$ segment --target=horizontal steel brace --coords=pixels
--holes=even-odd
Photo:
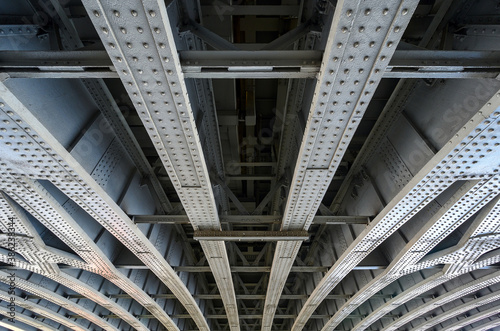
[[[307,231],[213,231],[209,230],[203,231],[197,230],[194,233],[193,239],[200,241],[242,241],[246,242],[263,241],[304,241],[309,239],[309,235]]]
[[[231,224],[235,225],[242,224],[248,224],[252,225],[259,224],[279,224],[281,221],[281,216],[263,215],[224,215],[219,217],[222,224]],[[189,224],[189,218],[185,215],[138,215],[133,217],[133,221],[137,224],[142,223],[169,224]],[[369,224],[370,216],[315,216],[312,224],[340,225],[347,224]]]
[[[323,53],[318,51],[265,50],[267,51],[183,51],[179,54],[185,78],[314,78],[319,71]],[[500,51],[450,51],[428,50],[397,50],[387,68],[383,78],[496,78],[500,72]],[[8,73],[12,78],[118,78],[113,65],[105,51],[95,50],[86,51],[0,51],[0,72]]]
[[[242,16],[247,15],[270,16],[298,16],[299,12],[299,6],[287,5],[250,5],[218,6],[214,3],[213,5],[207,6],[201,6],[201,12],[203,16]]]

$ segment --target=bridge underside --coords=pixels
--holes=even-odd
[[[490,0],[315,0],[236,1],[232,0],[123,0],[0,0],[0,316],[0,327],[12,330],[323,330],[500,330],[500,4]]]

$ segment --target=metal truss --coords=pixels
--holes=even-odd
[[[62,263],[70,265],[92,272],[99,272],[99,268],[93,263],[88,265],[67,253],[47,248],[20,207],[3,195],[4,199],[0,199],[0,210],[3,215],[13,217],[17,220],[14,226],[16,235],[22,236],[16,241],[16,252],[22,255],[28,262],[17,261],[17,267],[38,273],[63,285],[79,293],[83,294],[87,298],[114,312],[125,321],[138,330],[146,330],[145,326],[125,309],[91,287],[72,277],[61,272],[56,263]],[[116,329],[115,327],[103,321],[92,313],[86,312],[79,307],[78,312],[96,324],[107,329]],[[56,302],[51,295],[56,295],[49,291],[37,290],[37,293],[42,293],[44,299],[54,302],[62,306],[67,306],[78,307],[66,299],[60,298]],[[20,289],[24,284],[27,291],[33,293],[33,284],[30,288],[28,282],[24,283],[17,280],[16,285]],[[2,272],[0,275],[0,281],[9,284],[8,274]],[[9,259],[7,255],[1,254],[0,258],[4,263],[8,263]],[[3,239],[5,240],[0,241],[0,245],[8,248],[8,238]],[[10,225],[2,223],[3,230],[7,230]],[[133,298],[138,298],[134,293]],[[102,273],[105,278],[106,273]],[[8,230],[3,233],[9,233]],[[83,233],[80,228],[80,233]]]
[[[455,308],[443,313],[438,316],[431,319],[422,324],[415,327],[414,330],[419,331],[427,330],[435,325],[473,309],[487,304],[491,303],[500,299],[500,293],[494,292],[475,299],[468,302],[458,306]]]
[[[341,307],[338,311],[325,325],[323,330],[332,330],[346,317],[374,294],[381,290],[404,274],[416,271],[414,265],[420,261],[430,250],[455,229],[473,215],[492,199],[496,197],[492,188],[499,185],[497,176],[488,181],[482,180],[478,183],[468,182],[460,187],[453,197],[441,207],[420,231],[392,262],[386,270],[371,281]]]
[[[38,202],[31,194],[36,193],[45,199],[54,200],[36,183],[27,177],[49,180],[101,224],[142,260],[177,297],[200,326],[208,327],[196,302],[184,284],[154,246],[107,194],[82,167],[32,114],[9,90],[5,85],[1,82],[0,93],[3,123],[13,125],[18,134],[17,139],[26,140],[26,144],[34,147],[30,156],[32,165],[22,174],[15,174],[16,168],[10,163],[14,159],[6,160],[1,164],[3,176],[1,184],[2,189],[10,195],[17,195],[18,203],[31,210],[34,215],[38,214],[37,208],[33,208]],[[98,252],[89,246],[92,241],[86,240],[82,237],[84,232],[75,231],[76,222],[69,226],[64,224],[67,219],[60,218],[61,224],[54,230],[73,244],[75,251],[93,259],[98,258],[80,247],[88,247],[90,252]],[[135,296],[151,312],[161,318],[162,322],[170,328],[177,328],[163,310],[148,295]],[[109,263],[103,263],[102,259],[96,266],[103,274],[118,282],[129,282]],[[12,147],[13,158],[25,160],[27,155]],[[42,160],[46,158],[46,165],[40,166],[35,164],[34,158]],[[47,205],[47,213],[53,213],[51,209],[57,208],[55,201],[51,206]],[[126,285],[127,291],[138,287]],[[65,213],[60,206],[58,213]],[[141,324],[134,323],[134,325],[142,328]]]
[[[424,314],[440,306],[453,301],[459,299],[468,294],[473,294],[486,287],[500,283],[500,274],[496,272],[473,281],[462,286],[456,288],[431,301],[426,305],[408,313],[401,317],[384,329],[385,330],[396,330],[403,325]]]
[[[500,257],[494,257],[486,261],[480,261],[476,262],[479,257],[492,250],[500,246],[499,237],[495,240],[488,236],[481,236],[481,234],[488,233],[496,233],[498,227],[494,221],[499,211],[500,207],[497,197],[480,211],[467,233],[457,246],[452,248],[452,254],[456,259],[452,261],[447,261],[448,265],[439,273],[413,286],[382,305],[353,328],[353,331],[360,331],[365,329],[375,321],[393,310],[397,307],[431,289],[465,273],[481,267],[487,262],[497,263]],[[417,312],[410,312],[400,318],[387,327],[386,330],[394,330],[408,322],[420,314]],[[428,267],[438,263],[447,263],[442,259],[427,259],[427,262],[416,264],[412,270],[414,271]],[[452,296],[452,300],[460,297],[464,294],[457,290],[455,297],[450,293],[445,294]],[[490,277],[496,277],[496,273]],[[446,300],[444,296],[439,298]],[[428,309],[426,305],[423,309]]]
[[[47,325],[47,324],[30,317],[26,316],[27,315],[17,313],[15,319],[25,324],[33,327],[37,330],[48,331],[57,331],[58,329],[54,327]],[[15,323],[7,321],[2,321],[0,325],[2,325],[9,329],[17,331],[18,330],[23,331],[25,330],[21,328],[16,326]],[[9,316],[9,310],[3,307],[0,307],[0,314],[8,318]]]
[[[217,208],[206,163],[201,145],[193,111],[182,72],[167,12],[164,3],[153,1],[146,1],[140,4],[123,2],[115,6],[98,1],[83,1],[86,8],[112,60],[167,171],[195,230],[220,230]],[[239,324],[235,293],[226,248],[223,241],[208,242],[200,241],[201,245],[210,265],[222,297],[231,330],[239,330]],[[208,328],[200,315],[194,319],[200,329]],[[159,112],[158,107],[166,107],[167,111]]]
[[[477,313],[450,325],[447,326],[447,330],[452,331],[459,330],[464,327],[492,316],[499,314],[499,311],[497,307],[494,307],[478,313]],[[492,328],[497,325],[493,325],[489,324],[487,328]]]
[[[383,70],[387,65],[417,4],[415,1],[394,2],[386,6],[373,2],[366,3],[362,2],[349,3],[341,1],[337,4],[321,68],[310,109],[301,147],[295,168],[291,187],[282,222],[282,230],[307,230],[329,184],[375,89],[382,76]],[[278,242],[275,252],[264,310],[262,330],[271,330],[273,317],[284,285],[299,249],[301,242]],[[299,316],[294,328],[301,329],[304,323]],[[372,20],[368,19],[375,10],[383,13]],[[351,78],[351,71],[356,73],[356,79]]]
[[[8,302],[12,300],[12,297],[15,301],[16,305],[22,308],[30,311],[36,314],[52,320],[72,330],[83,331],[85,330],[85,328],[66,317],[64,317],[53,311],[42,306],[38,304],[23,300],[20,296],[11,295],[4,291],[0,291],[0,299]]]
[[[500,114],[496,109],[500,106],[499,93],[497,92],[452,140],[442,148],[396,196],[356,239],[349,249],[339,259],[321,281],[312,293],[299,314],[295,323],[299,329],[303,327],[308,318],[329,292],[351,271],[353,266],[356,265],[384,240],[454,182],[460,179],[473,179],[486,178],[498,171],[494,165],[492,169],[476,168],[473,162],[469,162],[458,164],[457,160],[461,160],[470,153],[470,147],[474,146],[487,137],[497,137],[491,134],[496,130],[496,120]],[[452,176],[441,177],[447,173],[442,170],[444,166]],[[487,146],[486,150],[494,151]]]
[[[16,278],[16,287],[21,290],[29,293],[47,301],[63,307],[68,310],[78,314],[98,326],[106,330],[118,330],[117,328],[101,318],[101,317],[81,306],[51,291],[29,281],[20,278]],[[95,302],[105,307],[125,320],[125,321],[130,319],[119,310],[113,308],[113,302],[98,292],[96,292],[86,298]],[[9,273],[0,271],[0,281],[7,284],[10,284],[11,278]],[[18,268],[23,268],[22,264],[17,264]]]

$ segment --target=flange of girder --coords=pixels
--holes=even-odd
[[[305,241],[309,239],[309,235],[307,231],[208,231],[195,231],[194,234],[193,239],[197,240],[214,241],[233,241],[244,242],[267,241]]]
[[[186,286],[146,236],[138,229],[124,212],[55,138],[2,82],[0,86],[0,115],[2,119],[0,133],[9,132],[8,136],[2,135],[1,146],[2,159],[0,166],[2,177],[0,184],[3,190],[9,193],[19,190],[20,198],[16,201],[29,210],[29,205],[22,201],[26,199],[30,200],[33,207],[39,202],[30,195],[39,188],[38,196],[42,191],[40,204],[49,197],[35,179],[48,180],[75,202],[134,253],[175,295],[201,327],[208,328],[199,307]],[[177,328],[164,311],[148,303],[148,309],[153,309],[155,314],[162,319],[163,323],[173,329]],[[58,223],[57,233],[75,233],[71,226]],[[118,270],[114,275],[107,266],[102,274],[118,280],[123,276]],[[80,238],[80,245],[89,245],[80,236],[83,232],[74,238]],[[152,301],[147,296],[143,295],[139,300]],[[37,208],[31,208],[34,215],[38,215]],[[19,143],[25,144],[25,148],[19,149]],[[134,323],[141,327],[142,323]],[[106,265],[100,262],[100,267]],[[15,183],[11,181],[15,177]],[[86,253],[79,249],[75,250]]]
[[[184,79],[170,22],[164,2],[150,0],[139,3],[132,1],[123,1],[119,3],[112,3],[94,0],[83,0],[84,5],[136,109],[159,155],[195,230],[221,230],[213,191],[186,85]],[[224,286],[219,289],[221,293],[231,329],[235,331],[239,330],[239,322],[233,283],[224,242],[216,244],[202,244],[206,256],[224,256],[218,260],[212,258],[208,260],[217,283]],[[200,312],[199,316],[193,316],[198,327],[209,329]]]
[[[406,290],[382,305],[353,328],[353,331],[362,331],[378,319],[399,306],[421,294],[456,277],[481,267],[484,263],[474,263],[478,257],[491,250],[500,247],[500,242],[478,245],[477,241],[474,239],[478,234],[496,232],[500,226],[493,221],[497,216],[500,209],[499,198],[498,196],[479,212],[470,228],[456,247],[452,248],[454,252],[458,252],[458,255],[439,273],[428,278]],[[418,315],[418,311],[411,311],[388,326],[386,330],[395,330]],[[418,270],[430,267],[441,262],[441,259],[436,259],[423,263],[419,263],[410,269],[412,272]],[[496,259],[490,260],[486,263],[495,263],[500,257]]]
[[[391,263],[387,269],[373,279],[343,305],[338,310],[330,320],[324,325],[323,330],[332,330],[337,326],[352,312],[372,296],[402,276],[414,270],[414,265],[419,261],[434,247],[444,238],[460,225],[486,205],[490,201],[497,196],[494,193],[494,187],[498,187],[499,182],[497,176],[492,176],[492,178],[475,181],[469,181],[464,183],[457,191],[429,220],[404,248],[400,252]]]
[[[282,223],[282,230],[307,230],[311,224],[315,214],[355,131],[376,89],[418,2],[413,0],[382,3],[375,1],[341,1],[337,3],[311,105],[286,205]],[[284,284],[289,273],[271,272],[262,326],[262,330],[270,330],[275,309],[283,288],[275,288]],[[296,249],[278,244],[273,258],[273,267],[288,271],[293,263],[295,256],[290,259],[283,259]],[[294,330],[301,329],[303,325],[295,323]]]
[[[311,295],[299,314],[296,323],[299,329],[303,327],[308,318],[323,299],[352,269],[356,265],[383,241],[454,182],[458,180],[474,180],[486,178],[499,171],[498,161],[493,160],[499,151],[500,140],[495,133],[498,129],[498,119],[500,113],[497,109],[500,105],[500,91],[495,94],[447,144],[435,155],[395,197],[357,238],[351,246],[338,260],[321,281]],[[498,187],[494,187],[494,192],[498,193]],[[481,163],[477,162],[478,157],[482,159]]]

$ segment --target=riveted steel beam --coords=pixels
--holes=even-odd
[[[417,5],[418,1],[400,1],[382,4],[375,2],[349,2],[339,1],[336,7],[320,71],[309,111],[300,151],[298,156],[282,223],[282,230],[307,230],[311,224],[314,216],[354,133],[392,55]],[[273,317],[286,279],[300,247],[300,243],[286,242],[278,242],[275,252],[264,311],[262,330],[271,330]],[[300,330],[312,312],[307,317],[303,314],[301,323],[294,325],[294,330]]]
[[[27,301],[20,297],[15,295],[12,295],[4,291],[0,291],[0,299],[6,302],[10,302],[15,301],[15,305],[39,315],[52,320],[72,330],[81,331],[87,330],[83,326],[76,323],[68,318],[58,314],[58,313],[46,308],[43,306],[36,303]]]
[[[492,292],[492,293],[485,295],[473,300],[467,301],[466,303],[459,305],[454,308],[428,320],[424,323],[414,326],[414,330],[419,331],[427,330],[428,329],[451,318],[455,317],[464,313],[468,311],[482,306],[491,303],[500,299],[500,292]],[[434,299],[436,300],[440,298]]]
[[[125,213],[74,158],[64,148],[48,130],[21,102],[7,87],[4,83],[0,83],[0,99],[2,111],[0,115],[4,125],[12,123],[15,127],[8,128],[17,134],[13,139],[27,139],[34,147],[30,158],[47,158],[47,165],[42,167],[36,166],[25,159],[27,155],[11,147],[12,143],[4,140],[2,150],[9,154],[9,158],[3,158],[0,165],[5,177],[8,172],[10,179],[2,177],[1,185],[4,190],[10,193],[15,192],[18,197],[17,201],[27,209],[31,209],[34,215],[39,215],[35,205],[36,195],[41,195],[42,199],[53,199],[42,190],[31,178],[36,178],[48,180],[80,206],[143,261],[158,277],[175,294],[201,327],[206,323],[198,306],[187,288],[163,257],[145,235],[136,227]],[[176,329],[175,325],[171,322],[165,312],[157,307],[153,302],[146,304],[150,299],[146,296],[142,295],[143,302],[171,328]],[[114,268],[111,264],[99,263],[97,267],[112,278]],[[27,168],[17,168],[16,159],[21,159],[26,162]],[[79,235],[75,237],[88,248],[92,240],[87,242]],[[65,231],[75,233],[75,228],[68,228],[59,223]],[[117,282],[123,280],[121,273],[115,272]],[[48,169],[50,163],[51,175],[47,176],[44,169]],[[91,255],[97,251],[91,249],[86,253]],[[56,203],[46,210],[50,214],[50,208],[56,208]],[[134,327],[141,327],[140,323],[134,322]],[[36,192],[33,196],[27,187]]]
[[[84,5],[123,83],[168,173],[195,230],[220,230],[220,224],[216,205],[193,111],[184,79],[170,22],[164,2],[150,0],[139,3],[128,1],[113,4],[101,1],[83,0]],[[211,267],[225,306],[231,330],[240,330],[234,289],[226,249],[223,242],[200,242]],[[194,320],[201,329],[209,328],[200,316]]]
[[[21,322],[27,325],[32,326],[37,330],[48,331],[57,331],[58,329],[34,318],[28,316],[24,314],[18,313],[15,314],[15,318],[12,323],[8,319],[11,317],[9,309],[0,306],[0,315],[5,316],[6,321],[2,323],[9,329],[14,330],[24,330],[21,328],[16,326],[15,323],[16,320]]]
[[[309,239],[309,235],[307,231],[195,231],[194,236],[194,240],[200,240],[217,241],[217,240],[245,242],[266,241],[304,241]]]
[[[451,232],[482,208],[498,194],[494,191],[494,187],[498,187],[498,178],[495,176],[488,180],[465,182],[449,200],[437,211],[394,259],[389,266],[379,275],[363,287],[360,291],[341,307],[324,326],[323,330],[332,330],[339,325],[346,316],[356,309],[374,294],[380,291],[393,282],[404,275],[419,270],[415,265],[434,247]],[[491,213],[491,208],[489,208],[487,214]]]
[[[472,315],[457,322],[447,326],[446,330],[450,331],[454,331],[459,330],[467,326],[480,321],[489,317],[499,314],[499,310],[497,306],[492,308],[488,309]],[[481,327],[490,329],[495,327],[496,325],[500,324],[500,321],[496,321],[492,323],[487,325],[482,325]],[[477,330],[475,328],[470,330]]]
[[[221,215],[220,220],[221,224],[231,224],[235,225],[248,224],[279,224],[282,216],[262,215]],[[187,215],[138,215],[133,217],[133,221],[137,224],[143,223],[164,224],[189,224],[189,219]],[[313,224],[339,225],[346,224],[369,224],[371,218],[367,216],[322,216],[316,215],[313,220]]]
[[[497,141],[498,137],[491,134],[495,129],[500,112],[496,110],[500,105],[499,90],[462,129],[441,149],[393,199],[359,236],[345,253],[339,259],[317,286],[304,306],[296,322],[303,326],[306,320],[302,316],[307,316],[318,306],[324,296],[335,287],[342,278],[357,264],[386,238],[454,182],[460,180],[487,178],[499,171],[494,164],[491,169],[482,168],[475,168],[474,161],[467,162],[469,168],[461,170],[463,165],[458,165],[457,160],[462,159],[469,150],[467,146],[472,146],[487,138]],[[459,174],[446,179],[440,178],[446,173],[442,170],[442,165],[449,165],[449,170],[455,174],[457,170]],[[498,189],[494,188],[491,193],[498,194]],[[461,168],[452,168],[454,163]]]
[[[100,293],[95,289],[72,277],[67,274],[60,272],[57,263],[64,263],[91,272],[99,271],[98,264],[88,264],[82,261],[77,260],[69,254],[52,249],[48,250],[37,232],[33,227],[22,209],[2,192],[0,200],[0,214],[14,221],[11,222],[2,220],[1,225],[5,233],[11,233],[14,228],[17,235],[25,235],[22,237],[16,237],[14,251],[22,255],[29,263],[16,260],[15,267],[32,271],[38,273],[63,285],[72,290],[101,305],[107,309],[113,311],[129,324],[139,330],[144,330],[142,324],[123,308]],[[102,327],[112,329],[116,329],[115,327],[101,320],[95,314],[82,311],[83,315],[88,317],[89,320]],[[69,301],[59,299],[55,301],[51,299],[50,294],[43,297],[50,301],[62,305],[67,305]],[[0,281],[9,284],[10,279],[8,274],[2,272],[0,275]],[[30,287],[29,283],[16,279],[16,287],[21,288],[20,282],[26,287]],[[7,255],[1,254],[0,259],[3,262],[8,263],[12,262]],[[54,230],[58,227],[56,224],[48,227]],[[58,223],[56,218],[50,218],[54,223]],[[67,244],[74,246],[71,242]],[[107,274],[103,271],[105,278]],[[78,307],[73,304],[72,307]],[[62,240],[68,239],[63,237]],[[100,255],[96,251],[96,255]],[[84,245],[78,247],[84,247]]]
[[[499,225],[494,220],[500,209],[499,197],[497,197],[478,213],[474,222],[457,246],[452,248],[451,252],[448,256],[450,259],[447,266],[439,273],[419,283],[400,294],[380,307],[359,324],[355,326],[354,330],[359,331],[363,330],[376,320],[385,314],[391,311],[397,306],[406,302],[414,297],[463,274],[482,267],[486,264],[492,264],[500,261],[500,256],[496,256],[490,257],[485,260],[476,262],[478,257],[482,256],[483,254],[500,246],[500,238],[477,237],[481,233],[494,233],[498,231]],[[389,325],[383,330],[395,330],[419,316],[427,311],[432,310],[432,306],[427,305],[411,311]],[[477,286],[484,283],[474,281],[450,292],[440,297],[442,299],[453,298],[445,302],[456,299],[468,294],[472,290],[481,289]],[[420,267],[424,267],[444,261],[447,256],[443,256],[434,260],[428,260],[420,263]],[[486,281],[485,286],[491,285],[491,282],[498,283],[498,272],[482,278]]]
[[[102,328],[108,330],[118,330],[118,329],[89,310],[51,291],[31,282],[17,277],[15,281],[16,288],[37,296],[37,298],[40,298],[56,304],[82,316],[89,321]],[[11,274],[0,271],[0,281],[9,284],[11,280],[10,275]],[[100,295],[106,299],[103,295],[96,291],[89,297],[97,299],[96,303],[103,305]],[[125,315],[121,314],[118,310],[111,308],[113,312],[125,319],[128,320]],[[111,301],[108,303],[104,304],[105,307],[111,307]]]

